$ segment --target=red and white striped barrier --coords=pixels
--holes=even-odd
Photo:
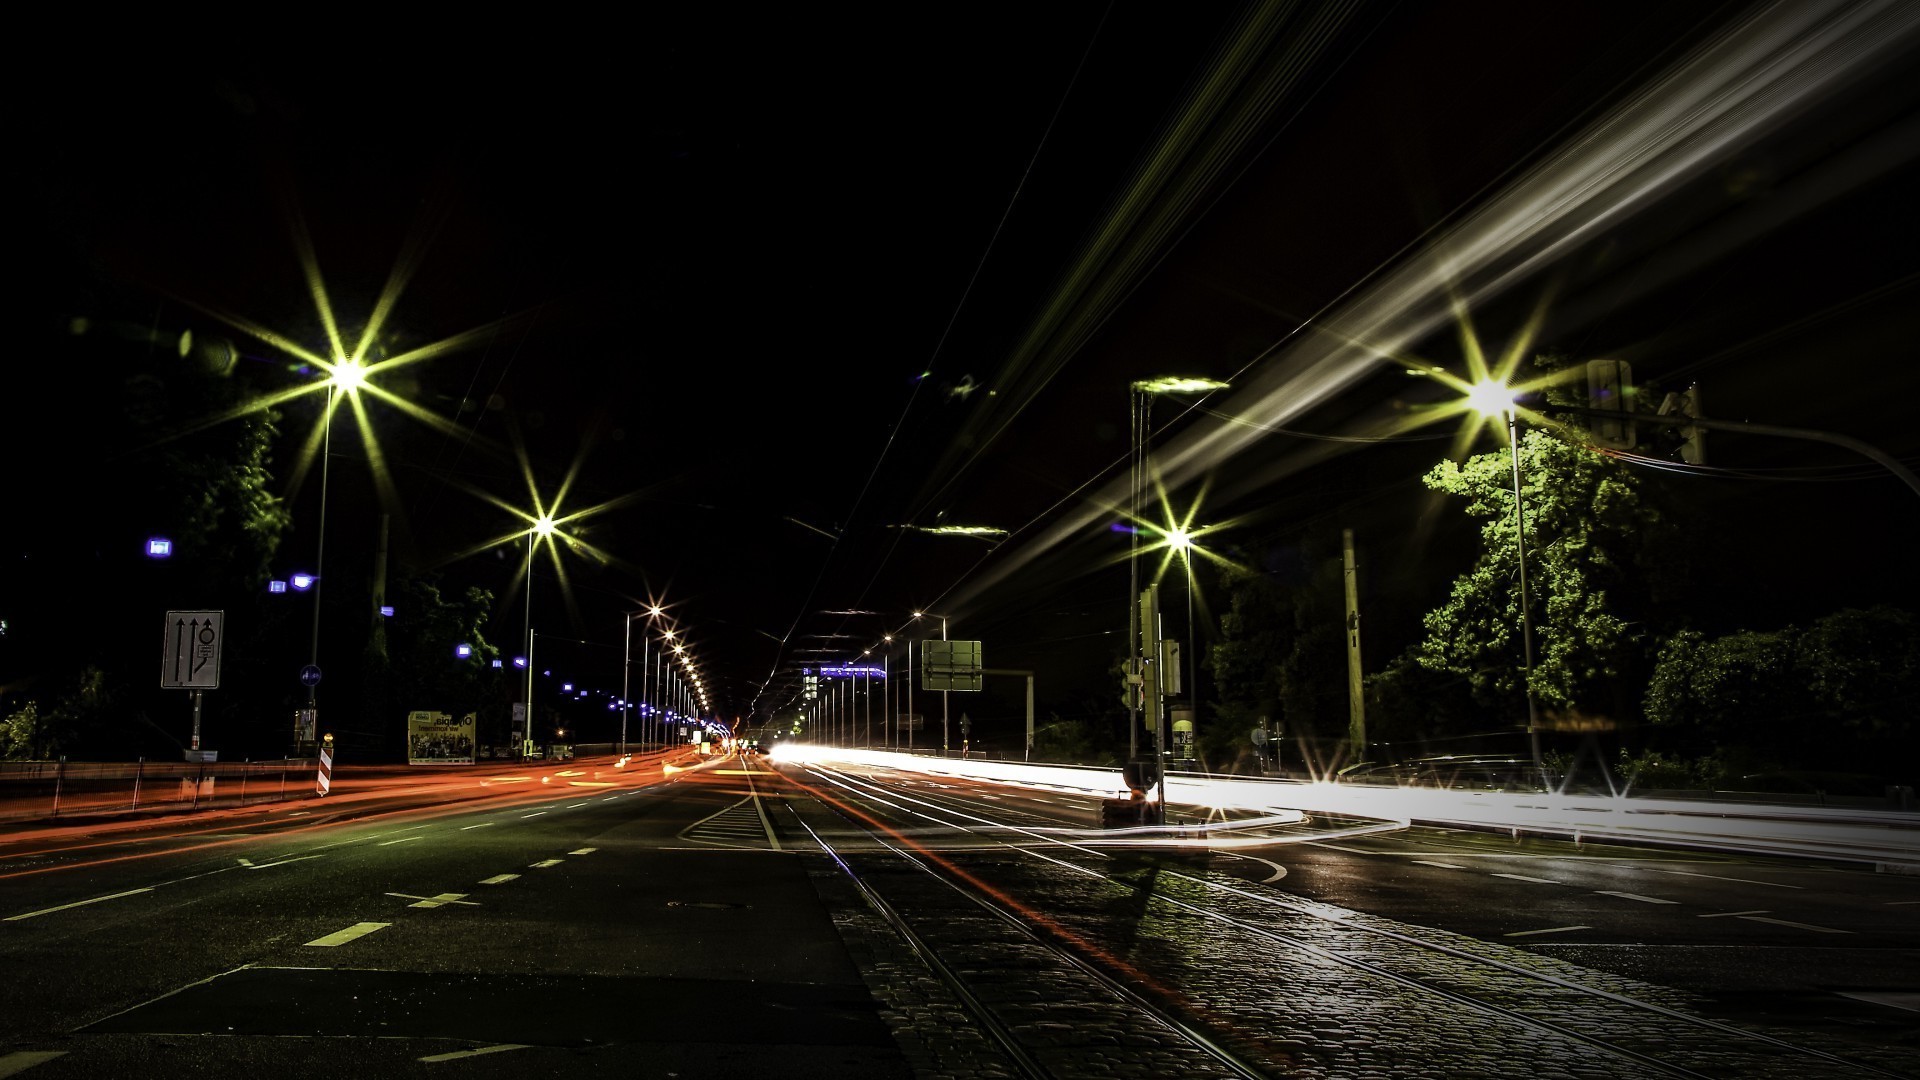
[[[331,784],[332,760],[332,754],[331,745],[321,747],[318,757],[318,769],[316,785],[317,794],[324,796],[329,792]]]

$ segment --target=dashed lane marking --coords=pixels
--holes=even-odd
[[[345,944],[392,925],[385,922],[362,922],[304,944],[309,947],[334,947]]]
[[[460,831],[467,831],[480,828],[492,826],[494,822],[489,821],[473,825],[462,827]]]
[[[1417,864],[1441,868],[1454,869],[1469,869],[1462,865],[1436,861],[1415,859],[1410,861]]]
[[[1657,904],[1677,904],[1677,901],[1649,897],[1642,895],[1619,891],[1599,890],[1595,894],[1614,896],[1646,903]]]
[[[470,1050],[451,1052],[423,1057],[418,1060],[424,1063],[435,1063],[468,1058],[505,1051],[527,1048],[527,1044],[499,1044]]]
[[[3,921],[18,921],[102,902],[154,891],[151,886],[117,893],[101,896],[40,910],[6,917]]]
[[[389,892],[385,895],[418,901],[407,906],[414,908],[430,909],[456,903],[465,906],[480,906],[476,903],[462,899],[469,894],[455,893],[444,893],[431,897],[423,897],[394,892]]]
[[[541,811],[526,815],[523,815],[522,820],[524,820],[544,815],[547,811]]]
[[[1697,916],[1703,918],[1740,917],[1766,914],[1768,909],[1757,909],[1748,911],[1732,912],[1710,913]]]
[[[1848,931],[1791,921],[1771,918],[1757,915],[1742,915],[1743,920],[1765,923],[1816,932],[1831,934],[1849,934],[1853,931]]]
[[[517,879],[520,875],[512,873],[503,873],[482,880],[477,884],[486,885],[495,885],[502,884]]]
[[[1559,927],[1509,933],[1503,936],[1510,937],[1520,937],[1569,932],[1591,929],[1591,926],[1581,925]]]
[[[415,835],[394,840],[383,842],[376,846],[390,846],[422,839],[425,837],[419,835]]]
[[[593,847],[585,847],[568,852],[569,855],[585,855],[593,853],[599,849]]]
[[[1550,884],[1564,884],[1555,880],[1508,873],[1497,873],[1489,876],[1533,883]]]
[[[1674,870],[1652,867],[1648,867],[1644,869],[1659,873],[1689,876],[1739,883],[1761,885],[1773,887],[1793,889],[1802,889],[1802,886],[1782,883],[1729,877],[1679,870]]]
[[[529,868],[546,868],[559,865],[566,860],[555,858],[540,861],[530,865]]]
[[[1380,854],[1380,852],[1320,842],[1308,842],[1309,846],[1317,847],[1359,855],[1371,855]]]

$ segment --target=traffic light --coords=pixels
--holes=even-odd
[[[1595,360],[1587,363],[1586,370],[1590,408],[1615,415],[1596,419],[1592,425],[1591,438],[1596,445],[1613,449],[1632,450],[1637,444],[1637,434],[1633,417],[1633,394],[1630,365],[1626,361],[1608,360]]]
[[[1664,416],[1674,413],[1689,418],[1698,418],[1702,415],[1700,384],[1694,383],[1683,393],[1667,393],[1659,409],[1659,415]],[[1696,465],[1706,464],[1705,438],[1707,430],[1696,425],[1684,425],[1677,428],[1680,438],[1679,455],[1684,462]]]

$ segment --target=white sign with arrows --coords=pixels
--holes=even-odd
[[[223,611],[168,611],[164,623],[161,688],[213,689],[218,687],[220,657],[223,640]]]

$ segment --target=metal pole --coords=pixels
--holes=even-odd
[[[949,736],[949,690],[942,688],[943,724],[942,756],[946,756],[950,753]],[[948,635],[947,616],[940,616],[942,625],[942,642],[948,641]]]
[[[916,639],[908,639],[908,671],[909,679],[906,691],[907,719],[907,749],[911,752],[914,747],[915,715],[914,710],[914,692],[915,688],[913,670],[914,646]]]
[[[1512,464],[1519,592],[1525,671],[1524,677],[1528,711],[1528,734],[1533,765],[1539,770],[1542,762],[1538,725],[1537,705],[1531,681],[1534,665],[1531,618],[1526,573],[1525,530],[1520,459],[1518,451],[1517,410],[1509,408],[1507,412],[1509,440]]]
[[[322,589],[324,584],[324,548],[330,456],[331,421],[334,410],[335,383],[329,379],[323,426],[322,476],[319,512],[319,525],[312,591],[313,607],[310,656],[310,665],[317,667],[317,659]],[[309,710],[315,709],[317,684],[307,686],[308,693],[307,706]],[[193,749],[199,749],[196,723],[196,735]],[[198,703],[196,690],[196,719],[198,710]]]
[[[533,743],[533,657],[531,619],[532,587],[532,567],[536,533],[534,529],[529,529],[527,536],[527,554],[525,567],[526,593],[523,623],[523,639],[527,648],[525,692],[523,699],[523,740],[520,753],[523,759],[529,756]]]
[[[1128,706],[1129,760],[1138,759],[1139,693],[1130,682],[1142,676],[1140,660],[1140,641],[1141,631],[1138,612],[1139,579],[1138,560],[1138,526],[1142,462],[1143,422],[1142,394],[1130,388],[1130,495],[1128,529],[1129,539],[1129,590],[1127,599],[1128,631],[1125,673],[1130,681],[1127,694]]]
[[[628,613],[623,616],[623,661],[622,680],[620,753],[623,757],[627,751],[627,736],[628,714],[631,707],[629,700],[630,690],[630,653],[632,613]]]

